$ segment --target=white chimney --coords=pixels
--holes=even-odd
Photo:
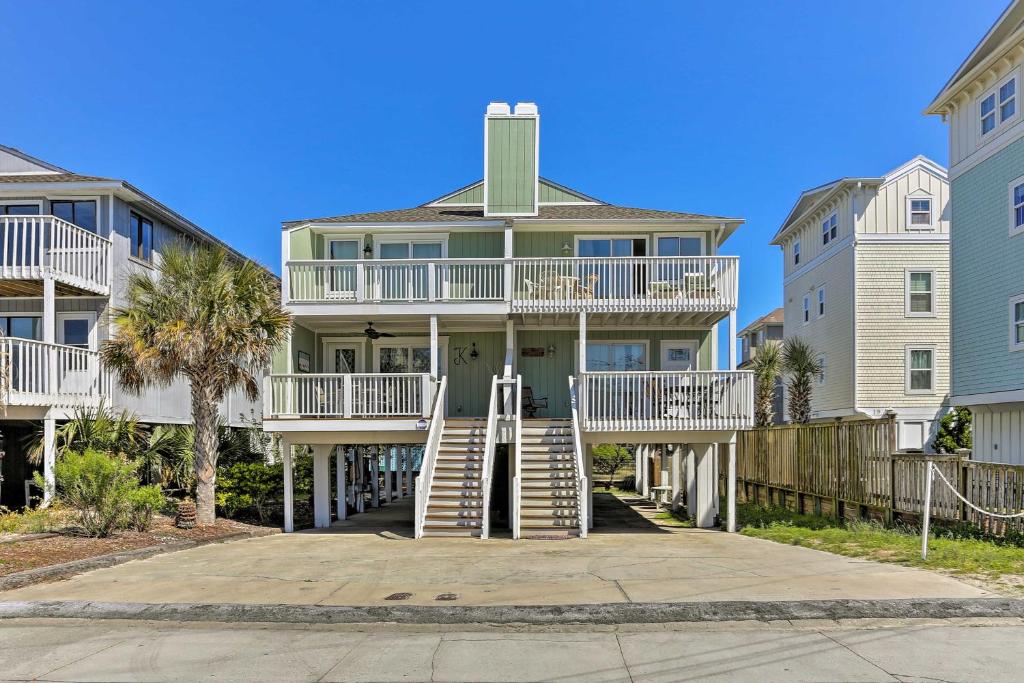
[[[511,113],[510,104],[503,102],[490,102],[487,107],[486,114],[489,116],[509,116]]]

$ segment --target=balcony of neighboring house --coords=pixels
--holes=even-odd
[[[93,294],[109,295],[110,289],[111,241],[89,230],[56,216],[48,215],[0,215],[0,296],[14,296],[37,297],[44,295],[44,280],[53,280],[55,295],[60,296],[87,295]]]
[[[6,337],[0,340],[0,381],[3,385],[6,405],[16,406],[72,409],[76,407],[96,408],[104,397],[109,396],[111,385],[109,374],[104,369],[98,352],[72,345],[48,343],[31,339]]]

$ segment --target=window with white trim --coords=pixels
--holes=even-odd
[[[905,315],[913,317],[931,317],[935,316],[934,293],[934,271],[917,271],[907,270],[906,274],[905,289]]]
[[[982,137],[996,130],[1015,117],[1017,112],[1016,103],[1016,76],[1011,76],[979,99],[979,113]]]
[[[1010,300],[1010,351],[1024,351],[1024,295],[1020,295]]]
[[[932,213],[932,199],[928,197],[910,197],[908,200],[908,228],[913,229],[931,229],[933,226]]]
[[[825,316],[825,303],[826,299],[825,294],[825,286],[820,286],[817,291],[817,314],[819,318]]]
[[[1010,183],[1009,188],[1010,221],[1009,230],[1011,236],[1024,233],[1024,176]]]
[[[918,347],[908,346],[906,353],[906,393],[934,393],[934,360],[935,352],[934,347]]]
[[[810,297],[806,295],[803,298],[803,323],[805,324],[809,323],[810,319]]]
[[[793,244],[793,251],[792,249],[793,257],[793,265],[800,265],[801,251],[801,245],[799,240],[796,240]]]
[[[837,238],[838,220],[836,212],[832,214],[822,222],[822,241],[823,245],[826,245]]]

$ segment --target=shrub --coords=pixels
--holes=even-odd
[[[635,475],[627,475],[622,478],[620,482],[619,487],[624,490],[631,491],[635,490],[636,486],[636,479]]]
[[[283,468],[281,464],[268,465],[262,462],[236,462],[228,467],[220,468],[218,476],[217,502],[224,510],[227,516],[232,517],[242,510],[254,510],[260,522],[264,522],[269,514],[271,504],[283,497]]]
[[[58,505],[52,505],[45,508],[30,508],[19,513],[0,506],[0,533],[11,533],[26,534],[47,532],[61,527],[66,512]]]
[[[90,449],[80,453],[68,452],[54,464],[54,472],[57,484],[55,495],[77,513],[79,522],[85,534],[96,537],[106,537],[119,528],[123,528],[130,523],[135,504],[133,498],[139,486],[136,474],[136,466],[121,457]],[[41,475],[36,474],[37,485],[46,487]]]
[[[150,528],[155,512],[161,509],[165,503],[163,493],[158,485],[139,486],[129,494],[130,509],[129,511],[128,526],[137,531],[145,531]]]

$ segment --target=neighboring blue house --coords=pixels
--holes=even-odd
[[[951,248],[952,306],[951,326],[952,404],[968,406],[974,415],[974,459],[1024,464],[1024,119],[1020,100],[1024,59],[1024,4],[1014,0],[925,111],[948,122],[950,131],[949,170],[952,211]]]

